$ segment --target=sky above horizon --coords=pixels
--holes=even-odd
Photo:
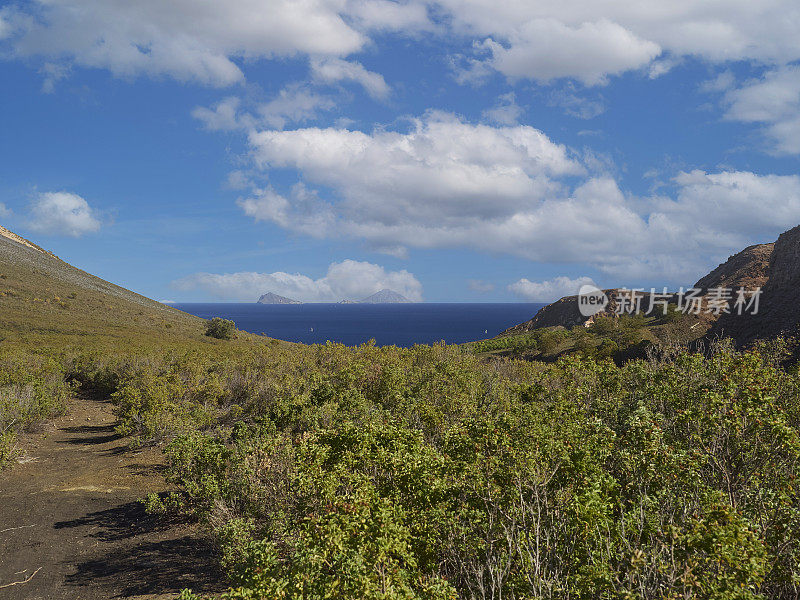
[[[357,300],[385,287],[424,301],[552,301],[591,281],[602,287],[686,287],[748,244],[768,242],[800,221],[800,5],[794,0],[561,1],[393,0],[40,0],[0,4],[0,223],[82,269],[156,299],[176,301],[253,301],[268,291],[305,301]]]

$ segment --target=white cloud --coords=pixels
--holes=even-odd
[[[567,77],[592,85],[604,83],[608,78],[634,69],[656,78],[690,55],[716,64],[741,60],[777,66],[800,60],[800,38],[797,34],[800,6],[795,0],[708,0],[700,2],[694,0],[621,2],[614,0],[567,0],[558,2],[463,0],[228,0],[224,2],[179,0],[35,0],[0,10],[0,38],[10,40],[10,47],[17,56],[65,59],[81,66],[103,68],[121,76],[156,75],[220,86],[241,82],[245,61],[303,54],[323,61],[319,64],[339,72],[331,78],[357,80],[378,98],[389,92],[381,77],[355,62],[325,62],[326,58],[342,59],[364,49],[378,31],[398,31],[407,36],[436,35],[449,42],[475,43],[478,49],[465,76],[484,74],[490,66],[512,78],[521,77],[544,81]]]
[[[533,302],[551,302],[559,299],[565,296],[576,295],[583,285],[595,285],[594,281],[589,277],[580,277],[573,279],[563,276],[559,276],[551,280],[536,282],[531,281],[526,278],[521,278],[516,282],[508,286],[508,290],[521,297]]]
[[[227,97],[222,100],[213,106],[213,108],[197,107],[191,113],[193,117],[202,122],[205,128],[210,131],[231,131],[248,127],[247,119],[248,115],[239,115],[239,108],[242,101],[237,97]]]
[[[492,56],[491,63],[494,68],[510,77],[524,77],[545,81],[565,77],[577,79],[588,85],[604,84],[608,77],[645,66],[661,53],[661,48],[654,42],[642,39],[623,27],[605,19],[594,22],[585,22],[575,27],[569,26],[555,19],[547,18],[528,21],[509,35],[510,46],[505,46],[490,38],[485,43]]]
[[[449,214],[455,212],[477,219],[507,215],[548,195],[561,187],[550,177],[583,173],[582,167],[570,157],[565,147],[551,142],[542,132],[527,126],[494,128],[489,126],[468,124],[449,114],[432,113],[414,121],[410,133],[377,130],[371,134],[351,130],[310,128],[290,131],[263,131],[250,133],[253,160],[262,168],[294,168],[302,172],[308,182],[333,187],[345,198],[338,208],[360,222],[391,226],[410,221],[414,223],[437,223],[446,228]]]
[[[693,228],[708,231],[742,239],[748,235],[769,239],[775,233],[794,226],[800,223],[800,176],[758,175],[750,172],[730,171],[712,173],[696,170],[688,173],[680,173],[674,180],[680,188],[675,201],[658,202],[656,216],[689,230]]]
[[[270,188],[257,190],[239,205],[253,218],[318,237],[341,237],[361,239],[374,249],[402,257],[408,248],[462,247],[517,256],[536,261],[587,264],[617,278],[664,278],[664,284],[691,282],[704,269],[751,242],[774,238],[779,232],[800,222],[800,176],[764,175],[735,171],[682,173],[671,182],[672,193],[644,198],[625,195],[610,175],[587,176],[587,172],[605,173],[590,154],[583,157],[583,165],[568,149],[553,142],[530,126],[496,127],[468,124],[451,115],[432,113],[414,121],[406,134],[379,129],[369,134],[358,131],[314,128],[250,133],[252,156],[256,169],[289,168],[297,169],[304,185],[285,195]],[[314,185],[326,188],[325,194],[313,194]]]
[[[488,62],[506,75],[544,80],[570,76],[589,84],[603,83],[608,76],[649,66],[645,72],[652,76],[659,76],[674,66],[682,57],[691,56],[715,63],[743,60],[761,64],[785,64],[800,59],[800,39],[797,35],[796,24],[800,14],[800,5],[793,0],[773,0],[766,2],[743,0],[678,1],[644,0],[635,3],[612,0],[569,0],[561,2],[496,2],[492,0],[438,0],[437,5],[451,17],[453,30],[478,38],[484,36],[491,55]]]
[[[101,224],[86,200],[76,194],[65,192],[49,192],[41,194],[32,202],[29,217],[29,225],[31,229],[40,233],[71,236],[76,237],[99,230]]]
[[[192,111],[192,116],[202,122],[205,129],[212,131],[248,131],[260,126],[281,129],[291,123],[300,123],[316,119],[320,112],[330,110],[337,105],[332,97],[320,94],[303,84],[291,84],[280,90],[276,97],[267,102],[254,105],[249,111],[242,108],[242,102],[240,98],[233,96],[225,98],[211,108],[197,107]]]
[[[0,204],[0,218],[6,218],[10,216],[11,216],[12,212],[5,204],[1,203]]]
[[[726,119],[752,123],[760,123],[764,125],[764,133],[769,141],[771,150],[778,154],[800,154],[800,66],[790,66],[766,72],[761,79],[750,81],[741,87],[727,91],[724,102],[727,106]]]
[[[392,0],[350,0],[347,6],[348,14],[365,29],[376,30],[389,30],[418,32],[423,31],[432,31],[434,27],[429,18],[426,3],[418,0],[399,2]]]
[[[378,265],[367,262],[345,260],[330,264],[326,276],[316,279],[298,273],[292,274],[281,272],[265,273],[245,272],[222,274],[198,273],[173,282],[172,287],[182,291],[201,290],[215,297],[245,301],[256,301],[260,295],[269,292],[306,302],[335,302],[342,299],[359,300],[385,288],[391,289],[413,301],[422,301],[422,286],[414,275],[405,270],[389,271]]]
[[[659,60],[654,61],[649,65],[648,75],[650,79],[656,79],[664,75],[680,64],[682,62],[681,58],[671,57],[666,57]]]
[[[709,80],[702,83],[700,87],[700,90],[707,93],[715,93],[724,92],[732,89],[735,83],[735,77],[730,70],[725,70]]]
[[[497,124],[509,126],[517,124],[524,111],[520,106],[516,104],[515,94],[511,92],[499,97],[496,105],[490,109],[484,110],[482,114],[483,118]]]
[[[301,182],[292,187],[290,200],[274,191],[271,187],[253,189],[250,197],[239,199],[237,203],[247,216],[251,217],[256,221],[274,222],[282,227],[303,233],[318,238],[329,236],[334,230],[336,219],[331,207],[318,199],[316,193],[309,189]]]
[[[312,74],[315,79],[329,84],[344,81],[353,81],[361,85],[371,97],[378,99],[386,99],[390,92],[390,88],[386,83],[382,75],[368,70],[360,63],[353,61],[347,61],[337,58],[323,58],[325,59],[315,58],[311,60],[311,66]]]
[[[471,279],[467,282],[469,290],[475,291],[481,293],[487,293],[495,289],[495,287],[493,283],[481,280]]]
[[[177,0],[62,0],[57,2],[33,1],[29,15],[18,9],[4,16],[20,31],[13,39],[14,51],[20,56],[69,57],[81,66],[105,68],[117,75],[128,76],[141,74],[162,75],[218,86],[230,85],[244,79],[236,60],[243,58],[268,58],[301,53],[319,55],[346,55],[361,49],[368,38],[346,22],[346,3],[339,0],[228,0],[224,2]]]
[[[289,123],[301,123],[316,119],[320,112],[331,110],[337,105],[332,97],[317,93],[308,87],[300,84],[294,84],[288,86],[280,91],[277,97],[266,103],[260,105],[257,109],[259,121],[273,128],[283,128]]]

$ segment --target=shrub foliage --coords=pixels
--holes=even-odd
[[[121,355],[106,354],[59,357],[60,370],[85,385],[112,392],[121,431],[140,444],[163,444],[175,493],[147,498],[149,511],[174,512],[197,518],[212,536],[231,586],[224,598],[515,599],[796,598],[800,592],[800,379],[796,368],[781,367],[780,344],[742,353],[723,345],[707,356],[684,352],[617,365],[610,360],[578,353],[549,364],[500,359],[483,361],[470,350],[452,346],[387,347],[295,346],[265,343],[227,352],[220,346]],[[187,589],[181,598],[197,598]]]
[[[236,327],[234,321],[225,319],[219,317],[215,317],[206,321],[206,331],[205,335],[216,339],[229,340],[235,338],[236,332]]]

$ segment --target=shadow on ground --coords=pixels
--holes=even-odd
[[[161,532],[176,533],[175,524],[146,513],[141,503],[131,502],[111,509],[90,513],[78,519],[54,523],[54,529],[89,527],[94,530],[89,536],[105,542],[115,542],[115,549],[106,554],[77,564],[74,573],[68,574],[65,580],[67,586],[96,586],[106,584],[118,591],[118,596],[134,596],[178,592],[187,586],[198,592],[218,591],[221,578],[207,540],[191,535],[172,537],[159,541],[152,541],[153,535]]]

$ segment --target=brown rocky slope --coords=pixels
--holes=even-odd
[[[731,337],[741,346],[751,343],[757,339],[770,339],[782,334],[796,334],[800,323],[800,236],[800,225],[780,235],[775,244],[769,260],[757,314],[751,315],[725,314],[715,323],[711,330],[712,335]]]
[[[800,227],[798,227],[797,240],[787,238],[782,242],[752,245],[733,255],[695,283],[693,287],[707,292],[713,288],[744,289],[752,290],[766,285],[773,271],[773,257],[779,253],[782,257],[778,262],[780,271],[784,273],[771,287],[776,287],[778,280],[786,280],[781,289],[791,287],[793,279],[787,275],[791,263],[797,264],[797,278],[800,279],[800,262],[792,252],[800,252]],[[616,316],[621,289],[604,289],[609,301],[603,312],[591,317],[582,316],[578,308],[578,296],[567,296],[542,308],[532,319],[504,331],[501,335],[523,333],[542,328],[560,326],[568,328],[580,325],[588,326],[599,316]],[[698,317],[687,315],[692,321],[694,335],[698,337],[710,331],[713,336],[723,334],[741,337],[746,341],[751,341],[752,336],[740,327],[743,323],[736,327],[732,326],[732,318],[725,316],[719,319],[712,314],[703,313]],[[792,320],[786,313],[773,317],[780,321]],[[769,330],[779,331],[783,328],[776,325]],[[774,251],[779,243],[780,249]],[[677,295],[672,301],[677,302]],[[791,233],[787,232],[781,239]]]

